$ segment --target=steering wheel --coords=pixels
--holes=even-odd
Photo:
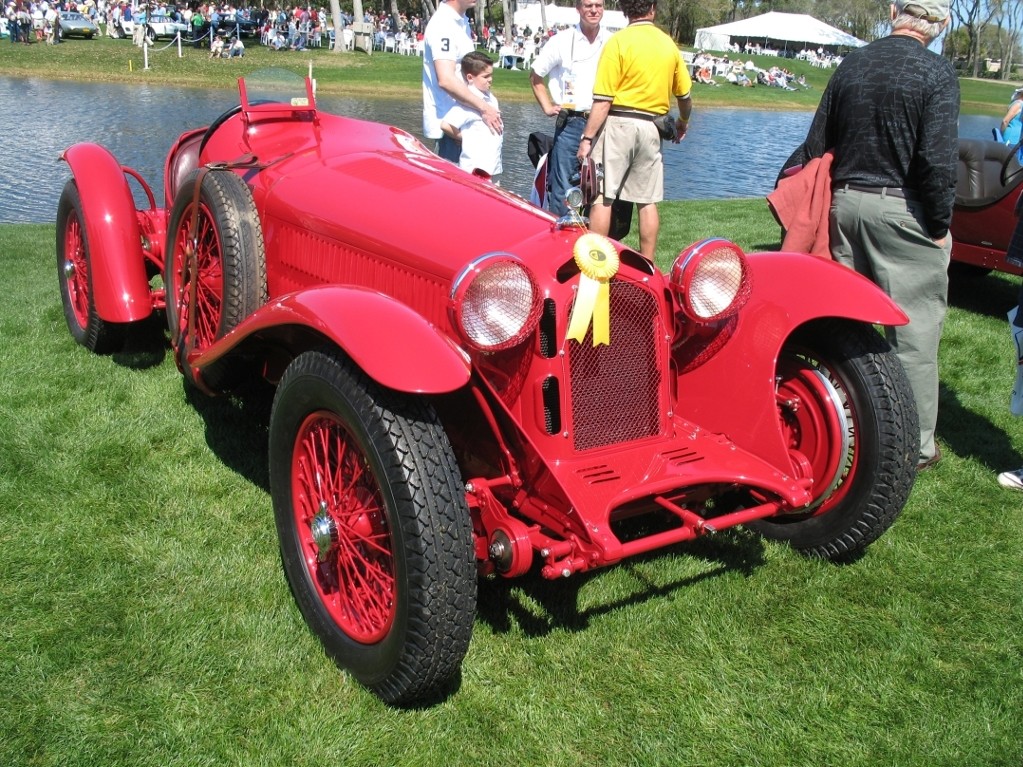
[[[1009,187],[1015,180],[1017,176],[1023,173],[1023,166],[1018,167],[1010,173],[1008,173],[1009,166],[1012,162],[1013,158],[1019,155],[1023,156],[1023,150],[1020,149],[1023,147],[1023,137],[1020,141],[1015,145],[1007,155],[1001,166],[999,178],[1003,187]]]
[[[207,143],[216,131],[229,119],[242,111],[242,105],[238,104],[230,108],[218,116],[207,128],[199,144],[198,153],[200,157]],[[249,102],[250,106],[272,103],[271,99],[262,99]]]

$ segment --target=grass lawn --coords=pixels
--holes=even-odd
[[[0,75],[138,83],[190,87],[234,88],[238,77],[265,67],[280,67],[305,76],[311,66],[321,92],[349,95],[421,98],[422,58],[389,53],[333,52],[321,47],[299,52],[277,52],[249,42],[244,59],[208,59],[208,51],[184,46],[179,59],[176,46],[162,41],[149,50],[147,70],[143,51],[126,40],[97,39],[91,40],[72,39],[59,46],[0,44]],[[693,97],[696,108],[722,106],[767,109],[814,110],[833,70],[817,69],[801,61],[751,56],[759,67],[782,64],[797,74],[804,74],[811,89],[789,92],[769,87],[741,88],[722,81],[721,87],[694,84]],[[1005,82],[961,80],[963,112],[1002,116],[1014,86]],[[494,90],[501,100],[533,100],[527,71],[495,70]]]
[[[1014,301],[1017,281],[995,275],[955,287],[941,352],[943,464],[919,479],[902,517],[858,562],[843,567],[808,560],[738,529],[564,581],[483,581],[475,630],[457,693],[429,709],[389,710],[326,659],[291,599],[279,561],[267,485],[265,404],[189,397],[166,348],[137,345],[112,356],[93,356],[72,342],[64,322],[55,274],[53,225],[0,225],[0,367],[0,549],[0,691],[0,765],[203,767],[207,765],[702,765],[1019,766],[1023,747],[1023,494],[998,488],[995,472],[1023,464],[1023,427],[1007,413],[1014,368],[1005,314]],[[682,245],[710,234],[729,235],[745,248],[775,246],[779,234],[762,200],[664,203],[661,260],[665,264]]]

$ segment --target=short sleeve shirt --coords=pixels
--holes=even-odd
[[[588,111],[592,104],[593,87],[600,54],[611,34],[601,26],[592,44],[577,25],[569,29],[559,32],[544,45],[531,67],[532,71],[539,77],[549,77],[548,86],[553,101],[564,107],[580,111]]]
[[[654,114],[666,114],[670,109],[670,96],[687,97],[690,93],[692,85],[688,70],[674,41],[665,33],[650,22],[636,22],[612,35],[600,57],[594,89],[594,99],[611,100],[614,106],[644,111]]]
[[[442,118],[456,102],[438,83],[435,65],[435,61],[452,61],[457,65],[465,55],[475,49],[468,20],[460,14],[448,2],[441,2],[427,25],[424,38],[423,77],[423,133],[426,138],[439,139],[442,135],[440,124]]]
[[[502,158],[503,136],[492,132],[483,120],[480,113],[456,103],[442,120],[461,131],[461,153],[458,166],[470,172],[478,168],[493,177],[502,173]],[[471,91],[498,110],[499,105],[492,93],[485,94],[470,86]]]

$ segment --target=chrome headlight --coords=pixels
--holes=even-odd
[[[516,258],[508,254],[497,253],[484,256],[471,263],[457,276],[452,285],[450,309],[454,326],[461,332],[467,342],[480,350],[493,351],[509,348],[523,341],[537,326],[542,301],[535,280],[527,268]]]
[[[716,238],[696,243],[680,253],[672,266],[670,278],[672,289],[679,304],[687,316],[694,321],[703,322],[721,319],[735,314],[747,301],[751,291],[751,280],[748,263],[745,255],[739,247],[727,240]]]

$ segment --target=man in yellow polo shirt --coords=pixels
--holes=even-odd
[[[604,176],[601,195],[590,209],[590,230],[606,235],[610,230],[612,203],[617,199],[635,203],[638,209],[640,250],[650,261],[654,258],[659,227],[659,215],[655,204],[663,199],[663,164],[660,134],[652,120],[669,112],[671,96],[675,97],[679,109],[676,143],[685,136],[691,112],[691,80],[676,43],[653,24],[656,8],[656,0],[621,0],[620,6],[629,21],[628,26],[612,36],[605,46],[598,64],[591,111],[576,155],[582,162],[590,156],[603,164]]]

